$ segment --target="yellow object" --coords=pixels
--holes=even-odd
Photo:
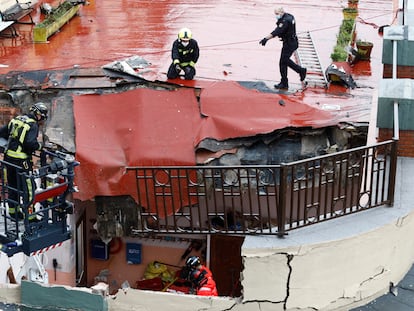
[[[33,32],[33,41],[36,43],[46,43],[48,38],[49,37],[60,29],[64,25],[77,13],[79,9],[79,5],[75,5],[68,10],[61,16],[56,18],[52,23],[46,24],[41,25],[39,24],[34,27]]]
[[[174,282],[179,278],[175,277],[177,278],[171,279],[173,280],[169,282],[162,290],[162,291],[166,291],[173,283],[174,285]]]
[[[168,270],[166,265],[154,261],[150,263],[149,263],[144,274],[144,278],[147,279],[152,279],[158,277],[159,277],[165,282],[170,282],[173,280],[173,276],[171,272]]]
[[[178,34],[178,38],[181,40],[190,40],[192,37],[192,33],[190,29],[186,28],[182,28],[182,30],[181,28]]]

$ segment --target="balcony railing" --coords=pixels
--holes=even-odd
[[[140,208],[138,227],[132,230],[133,234],[156,233],[182,233],[189,234],[210,233],[233,234],[269,234],[284,235],[287,231],[383,205],[393,205],[394,195],[396,164],[396,141],[387,141],[373,146],[361,147],[340,152],[280,165],[236,166],[132,167],[127,168],[128,174],[135,174],[137,189],[137,197]]]

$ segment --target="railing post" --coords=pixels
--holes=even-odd
[[[277,208],[277,218],[278,234],[277,232],[278,237],[282,238],[286,234],[285,229],[286,206],[286,202],[287,180],[287,167],[286,165],[282,163],[280,169],[280,181],[279,194]]]
[[[389,206],[393,206],[394,202],[395,184],[396,179],[397,159],[397,154],[398,140],[394,139],[391,146],[391,152],[390,171],[389,176],[388,197],[388,204]]]

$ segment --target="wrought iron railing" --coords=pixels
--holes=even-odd
[[[135,174],[137,189],[137,201],[140,207],[139,226],[131,231],[136,234],[152,233],[178,233],[269,234],[284,235],[287,231],[357,212],[382,205],[393,205],[394,195],[396,163],[396,141],[387,141],[373,146],[361,147],[340,152],[280,165],[234,166],[138,167],[128,167],[126,172]]]

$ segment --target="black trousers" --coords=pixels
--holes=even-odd
[[[281,53],[280,57],[279,66],[281,78],[281,83],[285,85],[288,85],[288,72],[287,74],[288,67],[295,71],[295,72],[300,73],[303,68],[290,59],[292,58],[291,57],[298,47],[298,43],[297,39],[292,38],[285,41],[283,41],[283,44]]]
[[[194,67],[190,66],[186,66],[182,68],[182,69],[184,73],[184,78],[187,80],[192,80],[194,77],[196,73],[196,71]],[[172,63],[169,68],[167,74],[168,79],[173,79],[178,78],[180,74],[176,71],[175,64]]]
[[[32,191],[35,186],[31,179],[27,179],[20,173],[26,172],[26,173],[31,171],[33,166],[31,161],[27,158],[26,160],[13,158],[6,155],[5,154],[4,161],[14,165],[6,165],[6,171],[8,190],[8,198],[7,200],[9,208],[9,213],[13,214],[20,211],[20,201],[19,190],[24,192],[22,194],[28,196],[24,199],[31,200],[32,198]],[[20,168],[14,167],[16,166]]]

